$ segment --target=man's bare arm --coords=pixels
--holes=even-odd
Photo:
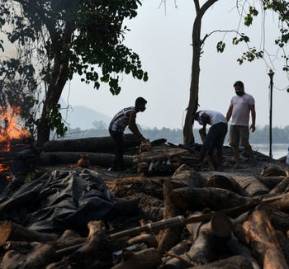
[[[252,123],[250,127],[250,128],[252,131],[253,132],[255,131],[255,127],[256,117],[255,105],[250,105],[249,109],[250,109],[252,119]]]
[[[229,107],[228,112],[227,110],[226,119],[228,123],[230,119],[231,118],[233,109],[233,105],[231,104]]]
[[[135,112],[131,112],[129,117],[129,121],[128,126],[130,130],[131,130],[133,134],[137,136],[141,141],[145,141],[146,140],[142,135],[139,130],[136,124],[136,114]]]

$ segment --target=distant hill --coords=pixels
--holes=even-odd
[[[68,110],[69,111],[63,110],[62,111],[62,116],[65,121],[69,124],[69,128],[79,128],[83,130],[94,128],[93,122],[102,122],[107,126],[109,123],[111,119],[110,117],[104,114],[98,112],[93,109],[83,106],[73,106],[73,107]]]

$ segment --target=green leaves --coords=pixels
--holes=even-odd
[[[237,61],[240,65],[244,63],[244,61],[247,61],[252,62],[253,60],[263,58],[264,53],[263,51],[259,51],[255,48],[249,48],[249,50],[243,53],[241,57],[237,59]]]
[[[244,17],[244,23],[247,27],[248,26],[252,25],[253,21],[253,17],[256,17],[258,14],[259,13],[255,7],[251,6],[250,5],[249,10],[248,14]]]
[[[121,91],[119,80],[120,74],[128,74],[139,80],[148,81],[148,74],[143,70],[139,56],[124,45],[125,35],[129,30],[125,24],[127,20],[137,16],[138,7],[142,3],[138,0],[111,0],[107,1],[75,0],[48,0],[16,1],[20,5],[19,9],[13,9],[14,0],[6,0],[0,6],[0,29],[3,24],[9,23],[8,37],[11,42],[20,46],[22,51],[27,54],[31,53],[39,59],[36,70],[41,70],[39,74],[47,86],[55,85],[63,88],[67,80],[72,79],[74,74],[79,74],[83,83],[92,83],[94,88],[99,89],[102,83],[108,85],[110,92],[115,95]],[[62,123],[61,115],[57,112],[61,108],[54,103],[59,100],[51,93],[52,97],[51,110],[46,116],[50,119],[50,128],[56,128],[58,134],[62,135],[65,131],[65,127]],[[33,75],[35,71],[31,68],[26,67],[18,70],[23,75]],[[62,74],[62,68],[68,68]],[[0,49],[4,50],[1,42],[0,43]],[[31,44],[36,47],[31,50]],[[57,79],[61,76],[61,82]],[[18,14],[21,9],[21,16]]]
[[[224,50],[226,45],[223,41],[219,41],[216,46],[217,50],[217,52],[222,53],[223,53]]]
[[[52,105],[49,110],[48,116],[49,126],[51,130],[55,130],[57,135],[60,136],[64,136],[66,132],[68,129],[65,125],[62,120],[62,116],[59,110],[60,110],[61,107],[60,104],[55,104],[57,105]]]
[[[239,37],[234,37],[232,41],[233,46],[234,45],[237,45],[241,42],[249,43],[250,41],[249,37],[243,33],[241,33]]]

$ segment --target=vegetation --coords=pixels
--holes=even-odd
[[[28,54],[33,54],[32,64],[45,91],[41,115],[37,121],[39,145],[43,143],[49,139],[50,130],[55,128],[58,134],[63,135],[66,130],[61,118],[58,102],[66,82],[72,79],[75,73],[80,75],[83,82],[88,83],[92,82],[96,89],[100,88],[100,83],[107,83],[113,95],[120,93],[119,74],[124,73],[129,74],[138,79],[148,80],[147,72],[143,72],[139,56],[123,44],[126,31],[128,30],[124,24],[124,19],[131,19],[137,15],[137,9],[140,4],[140,0],[129,0],[125,1],[113,0],[107,1],[97,0],[93,1],[89,0],[36,0],[32,1],[16,0],[2,0],[0,7],[0,30],[9,41],[6,45],[11,47],[11,43],[20,48]],[[0,42],[0,47],[5,50],[5,43]]]
[[[232,40],[233,45],[237,45],[240,43],[244,43],[247,47],[247,51],[243,53],[237,61],[240,65],[246,61],[252,62],[256,59],[264,58],[264,53],[262,50],[258,50],[253,46],[249,46],[250,39],[246,34],[240,33],[239,29],[231,31],[221,30],[217,29],[211,33],[207,34],[202,37],[202,21],[205,14],[215,3],[219,2],[219,0],[207,0],[201,3],[201,0],[194,0],[195,10],[196,14],[193,25],[192,38],[192,60],[191,75],[190,94],[189,99],[183,132],[183,136],[184,144],[189,144],[194,142],[194,138],[192,130],[193,120],[194,115],[198,107],[199,84],[200,74],[200,61],[206,39],[214,33],[221,32],[231,32],[235,35]],[[240,11],[240,15],[245,26],[251,26],[256,16],[262,11],[270,10],[277,14],[279,21],[277,25],[280,31],[280,36],[276,38],[275,43],[278,47],[282,49],[285,62],[283,69],[287,73],[289,70],[288,60],[289,60],[286,50],[284,49],[289,40],[289,4],[287,0],[263,0],[251,2],[245,0],[236,2],[237,7]],[[222,53],[227,45],[224,41],[217,42],[217,51]]]

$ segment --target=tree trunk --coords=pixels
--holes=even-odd
[[[205,39],[201,40],[201,30],[202,18],[205,13],[214,3],[219,0],[208,0],[200,7],[200,0],[194,0],[195,7],[196,11],[196,17],[194,21],[192,36],[192,44],[193,48],[192,63],[191,77],[190,92],[189,102],[186,115],[185,122],[183,129],[183,134],[184,144],[189,144],[194,143],[194,139],[192,130],[193,124],[193,117],[198,107],[199,82],[200,74],[200,59],[202,50],[202,46]]]
[[[42,146],[45,142],[49,141],[50,131],[52,127],[50,123],[49,115],[54,107],[55,108],[58,103],[67,80],[68,80],[68,58],[67,62],[62,64],[57,60],[56,61],[52,75],[52,80],[49,86],[48,85],[48,90],[43,105],[42,113],[37,127],[37,144]]]
[[[53,57],[53,67],[52,72],[47,74],[49,76],[48,83],[48,89],[46,94],[40,119],[37,128],[37,144],[42,146],[45,142],[49,141],[50,131],[52,128],[50,121],[50,117],[51,109],[55,108],[58,103],[62,93],[64,87],[69,77],[69,46],[74,28],[72,24],[68,23],[65,25],[65,29],[63,35],[59,36],[53,29],[50,29],[51,43],[52,44],[50,49],[54,52]]]
[[[183,134],[184,144],[189,144],[194,143],[193,130],[192,132],[193,122],[193,114],[197,111],[198,103],[199,82],[200,72],[200,64],[201,46],[201,42],[200,38],[201,32],[201,23],[202,17],[197,14],[194,23],[192,36],[193,44],[192,68],[191,74],[191,78],[190,93],[189,102],[185,119],[185,122],[183,130]]]

